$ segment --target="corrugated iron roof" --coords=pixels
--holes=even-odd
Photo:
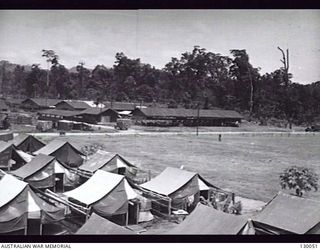
[[[30,100],[37,104],[38,106],[42,107],[46,107],[55,106],[58,102],[62,102],[61,101],[60,99],[51,99],[47,98],[49,99],[43,98],[29,98],[25,99],[22,103],[23,103],[28,100]]]
[[[153,108],[150,107],[146,108],[137,108],[137,110],[140,110],[145,116],[150,117],[178,117],[183,118],[187,117],[192,118],[197,118],[198,116],[198,110],[196,109],[171,108]],[[202,118],[233,118],[242,119],[243,117],[237,112],[233,110],[218,110],[200,109],[199,112],[199,117]]]
[[[46,109],[48,110],[44,110],[38,111],[38,114],[54,115],[59,116],[70,117],[78,115],[82,114],[81,113],[80,111],[61,110],[55,109]]]
[[[73,107],[75,109],[83,109],[83,110],[91,107],[86,101],[76,100],[63,100],[56,104],[58,105],[62,103],[66,103]]]
[[[104,103],[106,108],[108,108],[116,110],[121,110],[119,111],[123,110],[132,111],[136,108],[137,104],[133,103],[117,102],[106,102]]]
[[[311,229],[320,222],[320,202],[313,200],[300,197],[279,192],[263,209],[259,214],[252,218],[253,221],[255,221],[294,233],[301,234],[305,233]]]
[[[225,213],[217,210],[211,207],[203,205],[199,203],[192,213],[174,229],[168,232],[168,234],[193,234],[197,235],[201,234],[210,235],[234,235],[238,234],[245,225],[248,218],[244,216]]]
[[[94,115],[98,115],[105,112],[106,111],[110,110],[110,112],[118,113],[116,111],[109,108],[102,108],[92,107],[87,109],[86,109],[80,112],[82,113],[79,114],[87,114]]]

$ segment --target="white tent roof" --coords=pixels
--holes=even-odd
[[[124,178],[124,176],[107,172],[101,170],[97,170],[91,178],[83,184],[77,188],[68,192],[65,192],[64,195],[75,199],[85,204],[90,205],[101,199],[109,193],[123,180],[126,182],[124,182],[128,199],[133,199],[130,197],[134,197],[134,191],[129,185]]]
[[[37,205],[30,192],[28,192],[28,212],[37,212],[41,210],[39,206]]]
[[[27,163],[31,161],[31,160],[35,157],[29,154],[24,152],[25,151],[19,150],[16,149],[17,152]]]
[[[201,191],[205,190],[209,190],[210,189],[199,177],[198,180],[199,188]]]
[[[126,179],[124,179],[125,189],[126,193],[128,197],[128,200],[134,199],[138,197],[138,194],[133,190],[129,184]]]
[[[4,206],[5,205],[11,201],[21,193],[28,184],[25,182],[19,180],[11,175],[7,174],[5,174],[0,181],[0,207]]]
[[[4,191],[0,193],[0,207],[4,206],[20,194],[28,184],[26,182],[19,180],[11,175],[7,174],[5,174],[1,180],[0,183],[0,190]],[[39,217],[41,209],[40,208],[36,203],[31,194],[29,190],[28,193],[28,212],[32,214],[33,216],[31,217]]]
[[[59,173],[65,173],[66,171],[66,170],[56,159],[54,162],[54,171],[56,174]]]

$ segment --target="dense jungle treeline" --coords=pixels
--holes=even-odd
[[[290,81],[292,77],[286,64],[273,72],[264,74],[259,73],[260,69],[251,64],[246,50],[230,50],[230,56],[226,56],[195,46],[192,51],[182,53],[180,58],[172,58],[163,69],[158,69],[137,59],[132,59],[121,53],[116,53],[114,65],[110,68],[103,65],[98,65],[92,70],[86,68],[85,63],[81,62],[71,70],[67,68],[59,62],[59,57],[53,50],[43,50],[42,55],[48,61],[49,72],[37,64],[30,66],[17,65],[6,61],[0,61],[0,91],[5,98],[9,96],[18,98],[31,97],[45,97],[67,99],[87,99],[101,101],[127,101],[159,103],[166,104],[170,107],[201,108],[218,108],[238,110],[249,117],[263,121],[272,118],[276,118],[299,124],[304,123],[311,123],[320,113],[320,81],[305,85]],[[39,61],[43,60],[39,52]],[[289,64],[284,55],[283,60]],[[279,52],[279,61],[282,56]]]

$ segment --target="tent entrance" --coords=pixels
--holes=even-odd
[[[32,219],[28,218],[27,227],[27,234],[30,235],[41,235],[41,230],[42,232],[41,226],[42,228],[41,221],[40,219]]]
[[[127,213],[123,213],[125,214],[112,215],[111,217],[107,217],[107,219],[114,223],[119,224],[117,225],[125,226],[127,223],[127,215],[128,217]]]
[[[128,211],[128,224],[130,225],[134,224],[138,224],[139,218],[139,210],[140,212],[139,205],[140,205],[139,202],[129,202]]]
[[[56,173],[55,176],[55,192],[60,193],[64,192],[64,173]]]

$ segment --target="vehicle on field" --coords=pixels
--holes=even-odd
[[[115,129],[122,130],[128,130],[129,127],[130,129],[131,123],[131,119],[117,119],[117,122],[115,126]]]
[[[313,125],[311,126],[306,128],[305,131],[308,132],[320,132],[320,125]]]

